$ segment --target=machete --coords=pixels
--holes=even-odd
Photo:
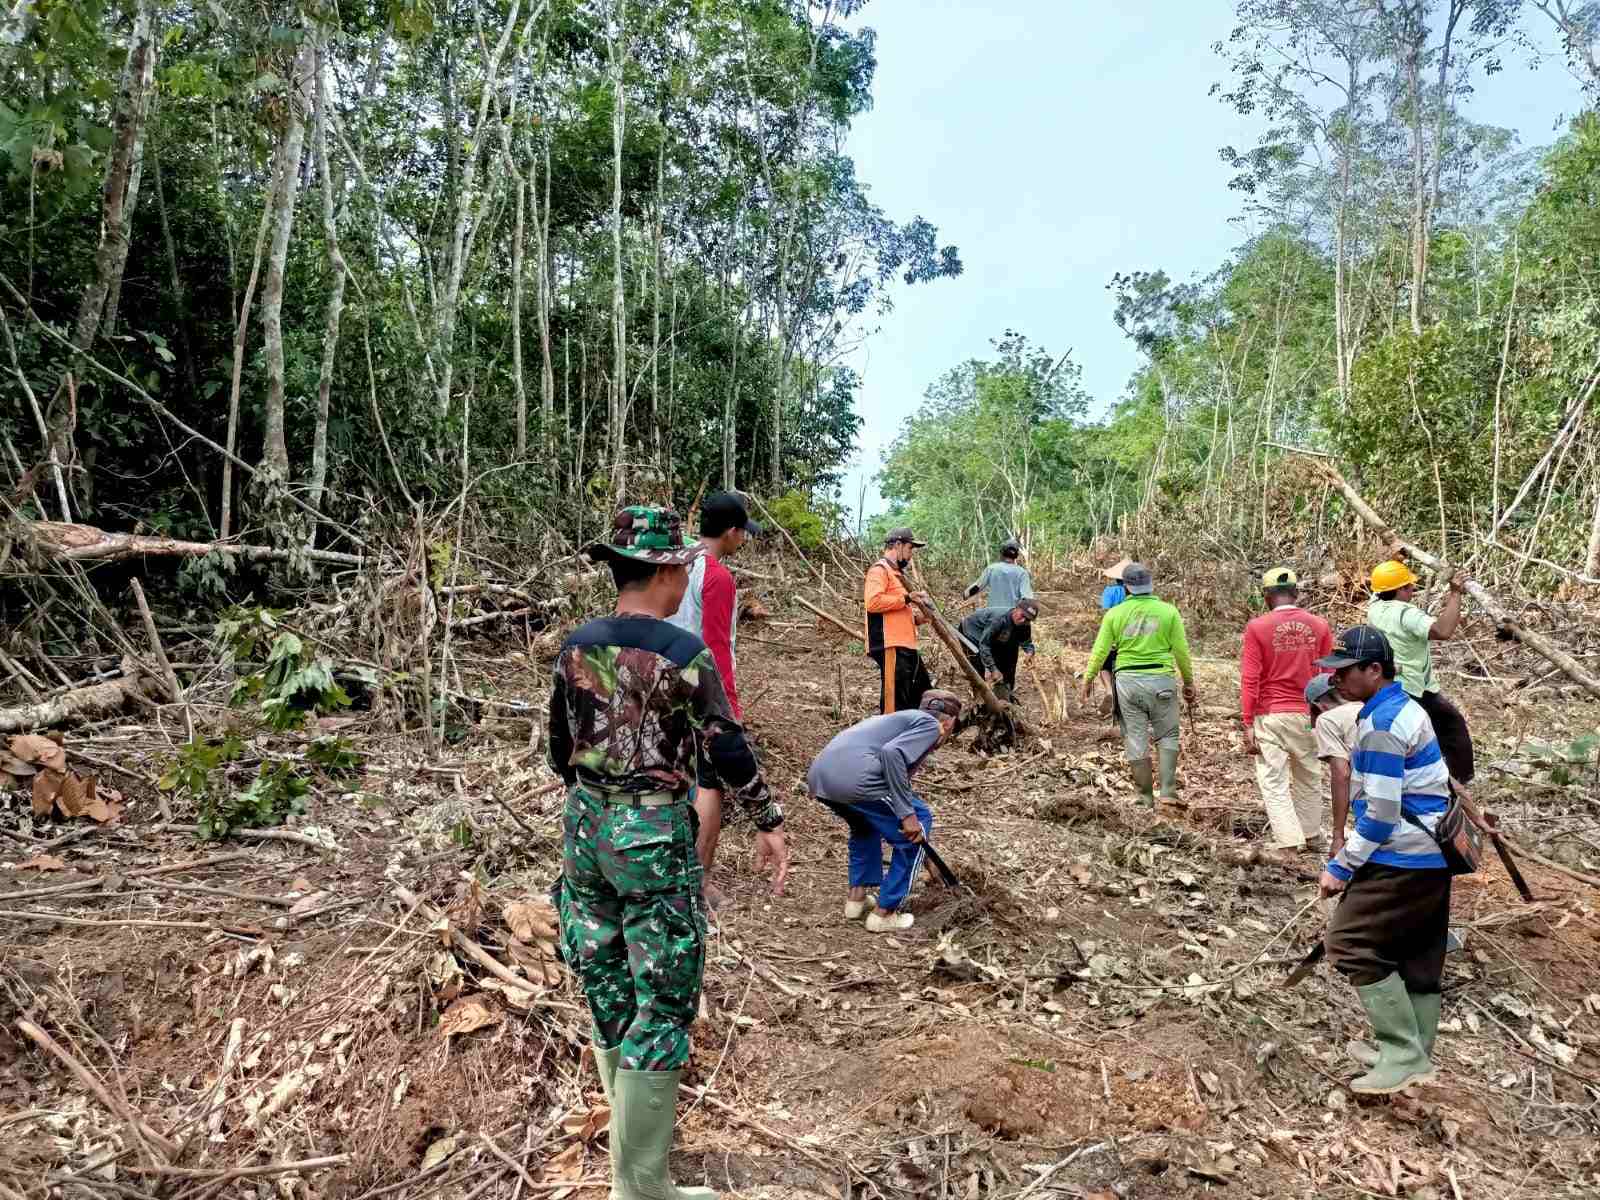
[[[1535,903],[1536,899],[1529,886],[1515,862],[1498,829],[1498,819],[1492,814],[1484,813],[1483,817],[1489,838],[1519,894],[1525,902]]]
[[[925,838],[921,844],[929,859],[937,870],[946,886],[954,888],[963,886],[960,881],[942,857]]]

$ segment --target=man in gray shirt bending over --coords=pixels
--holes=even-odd
[[[901,711],[869,718],[837,734],[812,763],[807,776],[808,791],[849,825],[849,892],[843,913],[851,921],[866,913],[866,928],[873,932],[903,930],[915,923],[912,913],[897,911],[908,895],[923,860],[922,842],[931,833],[932,817],[927,804],[911,789],[910,778],[936,747],[953,736],[963,703],[952,692],[933,690],[924,694],[918,710]],[[888,841],[893,851],[886,879],[883,866],[883,841]],[[879,890],[875,908],[866,898],[869,886]]]
[[[987,590],[986,607],[1012,609],[1022,600],[1034,597],[1030,573],[1018,561],[1021,555],[1020,545],[1013,539],[1006,542],[1001,548],[1001,560],[986,567],[980,578],[967,589],[965,595],[969,600],[980,591]]]

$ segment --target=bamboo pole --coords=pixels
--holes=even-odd
[[[1596,698],[1600,700],[1600,680],[1583,668],[1578,661],[1542,636],[1519,625],[1504,604],[1471,579],[1464,583],[1465,590],[1499,625],[1517,640],[1539,654]],[[1360,517],[1377,532],[1391,555],[1404,554],[1447,578],[1450,572],[1448,564],[1426,551],[1402,539],[1335,469],[1319,460],[1317,465],[1340,491]]]

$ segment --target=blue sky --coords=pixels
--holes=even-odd
[[[1119,397],[1136,357],[1112,321],[1107,283],[1116,271],[1162,268],[1178,280],[1210,272],[1246,234],[1218,147],[1253,144],[1259,127],[1206,93],[1228,73],[1210,48],[1233,28],[1233,5],[1227,0],[1124,0],[1119,5],[1059,0],[872,0],[858,19],[878,32],[875,107],[857,120],[848,145],[875,202],[897,220],[921,213],[960,249],[965,269],[961,278],[897,289],[895,309],[853,357],[863,376],[860,463],[845,480],[844,499],[853,509],[861,481],[879,470],[882,452],[935,378],[964,359],[986,356],[990,339],[1013,327],[1058,354],[1071,347],[1098,413]],[[1555,140],[1563,117],[1580,107],[1579,87],[1559,61],[1534,69],[1512,54],[1506,71],[1479,82],[1469,110],[1474,119],[1512,127],[1530,147]],[[869,483],[865,511],[883,507]],[[1529,26],[1536,38],[1548,44],[1544,28]]]

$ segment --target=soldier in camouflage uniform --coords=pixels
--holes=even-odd
[[[714,1196],[708,1189],[675,1188],[667,1170],[679,1080],[689,1053],[689,1026],[697,1013],[704,961],[705,916],[701,904],[702,869],[696,854],[696,818],[687,793],[695,777],[697,736],[727,789],[751,816],[758,831],[757,862],[775,865],[774,892],[781,892],[787,861],[782,809],[770,794],[702,639],[665,621],[679,608],[687,582],[686,566],[701,550],[684,546],[678,514],[666,509],[631,506],[618,512],[609,539],[588,548],[591,559],[608,561],[619,592],[615,615],[587,622],[566,640],[556,662],[549,723],[550,763],[568,784],[562,878],[558,891],[563,955],[581,981],[593,1016],[596,1057],[611,1108],[612,1200],[698,1200]]]

